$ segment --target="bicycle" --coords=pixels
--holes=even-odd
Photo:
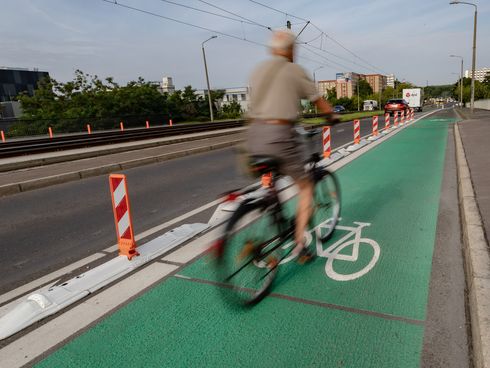
[[[271,185],[249,196],[256,188],[229,193],[227,200],[234,201],[239,197],[246,197],[238,206],[227,222],[223,235],[214,245],[218,277],[222,287],[219,288],[225,298],[241,305],[252,306],[262,300],[270,291],[279,265],[293,258],[291,252],[294,246],[287,250],[282,249],[286,243],[294,240],[295,224],[294,216],[288,216],[286,207],[291,206],[291,202],[281,203],[277,183],[281,176],[278,171],[279,159],[268,156],[252,156],[249,163],[252,171],[260,175],[271,173]],[[319,153],[311,153],[306,162],[305,169],[314,182],[314,210],[310,220],[310,226],[320,218],[324,224],[320,239],[325,242],[332,236],[340,215],[340,195],[338,182],[335,175],[319,164],[321,160]],[[320,133],[321,129],[304,130],[300,128],[298,132],[312,143],[313,137]],[[309,234],[306,230],[305,237]]]

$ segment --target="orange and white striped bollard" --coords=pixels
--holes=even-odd
[[[2,129],[0,132],[1,139],[4,144],[6,141],[5,137],[4,132]]]
[[[169,119],[169,126],[172,126],[173,124],[172,119]]]
[[[376,114],[372,119],[372,134],[373,136],[377,136],[379,135],[378,128],[378,117]]]
[[[50,138],[52,139],[53,137],[53,131],[51,126],[49,126],[48,129],[48,133]]]
[[[404,125],[405,121],[405,110],[402,110],[401,112],[400,121],[400,125]]]
[[[90,124],[87,124],[86,128],[87,126],[87,131],[90,136],[91,132],[91,128]]]
[[[389,113],[385,113],[385,124],[384,131],[387,132],[390,128],[390,115]]]
[[[150,121],[146,120],[146,128],[148,129],[150,127],[149,122]]]
[[[122,121],[120,123],[120,130],[123,131],[124,131],[124,125]]]
[[[132,257],[139,255],[136,249],[136,243],[134,237],[133,225],[131,216],[129,199],[126,181],[126,176],[121,174],[112,174],[109,176],[109,180],[114,216],[119,249],[119,255],[127,256],[130,261]]]
[[[394,124],[395,128],[398,127],[399,122],[399,118],[398,111],[395,111],[394,114]]]
[[[330,127],[323,127],[322,138],[323,136],[322,142],[323,140],[323,154],[324,158],[329,158],[331,154],[331,138]]]
[[[354,120],[354,144],[359,144],[360,142],[360,120],[356,120],[358,119]]]

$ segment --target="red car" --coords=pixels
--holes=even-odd
[[[395,111],[404,111],[409,109],[409,106],[407,102],[403,99],[389,99],[384,107],[385,113],[390,113],[388,114],[393,115]]]

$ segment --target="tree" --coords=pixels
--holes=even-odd
[[[228,119],[233,119],[238,118],[242,115],[242,110],[241,106],[238,102],[234,100],[226,104],[222,105],[221,109],[218,113],[219,118]]]
[[[372,87],[370,85],[366,80],[362,79],[360,79],[358,83],[359,92],[359,96],[363,99],[365,99],[365,98],[373,93]]]

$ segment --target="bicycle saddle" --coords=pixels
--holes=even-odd
[[[251,171],[260,175],[265,174],[271,172],[278,172],[279,167],[280,163],[280,159],[272,156],[260,155],[254,155],[249,157],[249,164]]]

